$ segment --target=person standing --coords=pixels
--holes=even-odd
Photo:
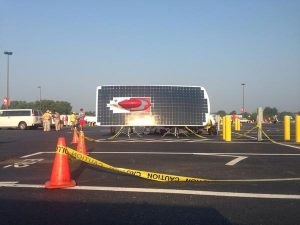
[[[43,122],[43,125],[44,131],[50,131],[50,126],[51,114],[49,110],[48,110],[43,114],[42,118]]]
[[[80,129],[82,130],[85,125],[86,121],[85,120],[85,113],[83,109],[84,108],[81,108],[79,114],[79,119],[78,117],[79,121]]]
[[[76,125],[76,113],[74,112],[70,115],[71,129],[72,131],[75,127]]]
[[[55,127],[56,131],[59,131],[61,127],[60,122],[60,114],[57,112],[56,111],[54,115],[54,119]]]
[[[68,115],[64,115],[63,120],[63,125],[67,127],[68,127]]]

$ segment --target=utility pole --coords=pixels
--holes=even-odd
[[[40,86],[36,87],[40,89],[39,92],[39,98],[40,106],[40,110],[42,110],[41,97],[41,91],[42,87]]]
[[[245,83],[241,83],[242,87],[242,92],[243,90],[242,94],[243,92],[242,99],[242,113],[245,113],[245,100],[244,102],[245,94],[245,86],[246,84]]]
[[[7,101],[6,108],[8,109],[10,103],[9,88],[9,56],[13,54],[13,52],[5,51],[4,54],[7,55],[7,95],[6,97]]]

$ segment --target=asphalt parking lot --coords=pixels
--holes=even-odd
[[[244,125],[241,132],[233,132],[232,142],[223,142],[220,136],[211,136],[204,134],[203,140],[193,135],[176,137],[169,135],[162,139],[159,135],[144,135],[140,137],[133,135],[129,138],[123,134],[112,140],[108,140],[110,130],[94,127],[85,129],[85,135],[95,140],[92,142],[86,141],[89,156],[114,166],[138,170],[223,181],[199,182],[158,182],[86,164],[78,160],[70,159],[71,177],[78,183],[74,188],[50,190],[44,189],[44,184],[50,177],[58,137],[65,137],[68,146],[76,150],[76,146],[71,144],[72,131],[65,128],[59,132],[44,132],[40,130],[0,130],[0,224],[171,224],[300,224],[300,145],[293,142],[283,142],[282,124],[265,124],[264,129],[270,138],[279,143],[275,144],[265,139],[261,142],[256,141],[256,129],[244,136],[237,135],[250,130],[254,125]],[[292,126],[292,141],[294,136],[294,131]]]

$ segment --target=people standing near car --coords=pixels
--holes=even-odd
[[[50,127],[51,113],[48,109],[43,115],[42,117],[43,123],[44,132],[45,131],[50,131]]]
[[[54,116],[55,130],[58,131],[59,131],[61,127],[60,122],[60,114],[57,112],[55,112]]]
[[[82,130],[85,125],[86,121],[85,120],[85,113],[83,109],[84,108],[81,108],[79,114],[79,118],[78,116],[80,128]]]
[[[75,127],[76,125],[76,113],[74,112],[70,115],[71,129],[72,131]]]
[[[67,127],[68,127],[68,115],[64,115],[63,120],[63,125]]]

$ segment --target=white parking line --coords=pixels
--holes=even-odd
[[[294,153],[258,153],[236,152],[232,153],[228,152],[212,153],[212,152],[207,153],[187,152],[141,152],[122,152],[118,151],[114,152],[105,152],[107,151],[97,152],[92,151],[88,153],[99,154],[151,154],[156,155],[154,154],[161,155],[207,155],[205,156],[214,155],[227,155],[227,156],[231,155],[238,156],[236,155],[255,156],[300,156],[300,153],[292,154]],[[33,155],[50,154],[55,154],[55,151],[51,152],[38,152],[31,155],[19,157],[22,158],[29,157]]]
[[[186,195],[209,196],[226,197],[249,198],[275,199],[300,199],[300,195],[288,194],[278,194],[256,193],[250,193],[228,192],[202,191],[200,190],[190,190],[168,189],[164,189],[142,188],[116,187],[112,187],[90,186],[75,186],[75,187],[64,189],[67,190],[77,190],[100,191],[123,192],[145,193],[168,194]],[[19,184],[16,182],[9,182],[0,182],[0,187],[23,188],[37,188],[41,189],[44,188],[44,185],[28,184]]]
[[[300,156],[300,152],[299,154],[281,153],[247,153],[243,152],[243,153],[236,152],[232,153],[228,152],[212,153],[213,152],[206,153],[188,152],[145,152],[121,152],[117,151],[119,152],[91,152],[89,153],[100,154],[151,154],[156,155],[154,154],[163,155],[203,155],[207,156],[214,155],[221,155],[234,156],[238,157],[235,155],[258,156]],[[53,153],[55,152],[50,152]]]
[[[225,164],[225,165],[232,166],[233,166],[239,162],[249,157],[241,156],[233,156],[232,154],[232,157],[237,157],[237,158],[232,160]],[[226,155],[221,155],[224,156]]]
[[[39,155],[44,153],[46,152],[38,152],[36,153],[32,153],[34,154],[26,155],[19,158],[27,158],[33,156]]]
[[[91,152],[89,153],[98,154],[134,154],[163,155],[188,155],[209,156],[228,157],[232,157],[236,158],[226,163],[225,165],[229,166],[233,166],[250,156],[300,156],[300,154],[284,154],[274,153],[276,154],[270,153],[237,153],[239,152],[231,153],[228,152],[224,153],[194,153],[196,152],[192,153],[183,152],[185,153],[179,152]],[[33,154],[20,157],[21,158],[26,158],[42,154],[53,154],[56,152],[38,152]],[[11,165],[7,165],[2,168],[6,168],[11,167]],[[40,159],[38,160],[42,160],[44,159]]]

